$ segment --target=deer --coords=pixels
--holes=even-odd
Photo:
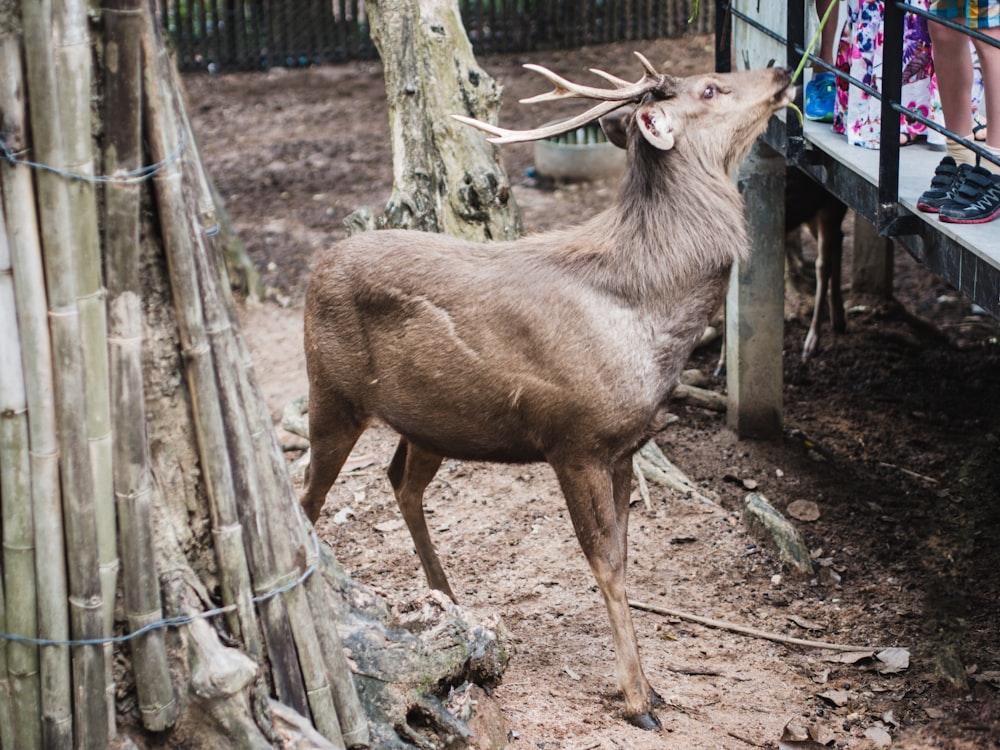
[[[817,243],[817,254],[815,268],[816,289],[812,316],[801,354],[802,361],[806,362],[818,352],[825,307],[835,333],[845,333],[846,322],[841,284],[841,272],[844,234],[841,226],[848,207],[821,185],[797,168],[787,167],[785,178],[785,229],[790,232],[804,223]]]
[[[577,98],[593,103],[585,112],[562,122],[522,132],[455,115],[458,120],[486,132],[497,145],[551,137],[599,119],[613,141],[627,148],[627,166],[616,202],[577,227],[530,235],[516,240],[480,243],[411,230],[380,230],[354,235],[333,245],[317,261],[308,284],[304,312],[304,344],[309,386],[309,426],[312,457],[301,502],[306,516],[315,524],[331,487],[361,433],[376,418],[401,435],[386,472],[430,587],[457,601],[430,538],[422,506],[423,494],[445,458],[512,463],[548,462],[557,477],[574,531],[606,605],[625,719],[644,730],[662,727],[654,709],[665,704],[644,675],[626,591],[627,533],[633,453],[665,424],[667,404],[690,354],[725,294],[732,264],[749,256],[742,201],[730,172],[741,162],[774,113],[791,103],[794,93],[789,71],[779,68],[678,78],[658,71],[638,52],[644,73],[636,83],[593,69],[609,86],[590,86],[570,81],[539,65],[526,65],[552,83],[553,91],[524,100],[528,103]]]

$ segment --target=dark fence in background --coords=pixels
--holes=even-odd
[[[161,21],[176,46],[179,67],[184,71],[260,70],[278,66],[294,67],[376,57],[362,0],[161,0]],[[678,36],[687,31],[706,34],[714,30],[714,3],[695,0],[458,0],[464,23],[477,55],[579,47],[583,45]]]

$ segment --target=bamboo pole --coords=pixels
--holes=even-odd
[[[0,647],[0,747],[15,747],[14,726],[12,711],[12,699],[11,682],[9,676],[6,648]],[[3,589],[2,579],[0,579],[0,627],[7,633],[7,623],[5,601],[5,593]]]
[[[240,511],[244,526],[258,531],[249,540],[251,568],[256,594],[262,595],[299,576],[301,569],[290,547],[290,533],[280,510],[277,514],[273,468],[266,448],[261,457],[258,440],[261,430],[257,413],[259,401],[251,401],[246,368],[232,366],[242,361],[237,334],[232,324],[236,317],[223,259],[209,238],[201,234],[195,248],[207,326],[212,343],[227,435],[236,466],[237,496],[241,498]],[[304,715],[310,715],[320,732],[338,746],[343,746],[337,712],[324,661],[323,640],[317,635],[315,619],[303,591],[294,589],[283,596],[266,598],[260,608],[277,696]],[[199,220],[213,226],[215,217],[210,184],[198,160],[186,160],[188,183],[199,186]],[[181,102],[175,99],[174,108],[193,144],[193,134]],[[167,90],[180,92],[180,83],[171,67]],[[262,398],[258,391],[252,391],[255,397]],[[331,621],[324,627],[335,627]]]
[[[18,332],[12,266],[5,221],[0,213],[0,362],[4,363],[0,370],[0,519],[3,547],[2,562],[3,632],[31,638],[37,638],[34,532],[30,490],[31,485],[27,404]],[[7,747],[41,748],[38,648],[30,643],[0,643],[0,650],[4,651],[2,680],[9,690],[9,696],[0,709],[0,737],[9,736]]]
[[[257,619],[254,612],[249,572],[244,549],[243,531],[239,519],[221,412],[194,264],[192,238],[196,235],[185,207],[183,175],[179,165],[175,162],[166,165],[153,180],[169,273],[194,413],[199,453],[208,496],[224,604],[236,604],[234,613],[227,618],[231,630],[243,643],[250,657],[261,664],[262,652]],[[165,161],[180,142],[181,131],[175,118],[171,116],[170,99],[164,89],[170,63],[151,9],[145,14],[142,32],[145,130],[152,157],[156,162]]]
[[[219,255],[203,233],[194,244],[207,328],[215,356],[220,398],[230,449],[234,462],[240,513],[243,525],[256,531],[248,540],[255,591],[259,597],[297,578],[301,572],[290,550],[290,532],[279,516],[275,517],[270,461],[259,463],[252,435],[260,430],[247,422],[256,414],[256,408],[247,404],[246,370],[234,366],[240,359],[232,322],[234,318],[226,306],[228,283],[218,266]],[[265,598],[259,605],[276,690],[280,699],[304,715],[311,716],[318,730],[336,745],[343,747],[337,713],[312,615],[303,592],[296,587],[284,595]],[[199,219],[212,221],[214,208],[208,183],[200,169],[190,160],[185,163],[189,183],[199,186]],[[168,81],[168,89],[179,93],[179,81]],[[184,111],[181,102],[174,100],[174,107],[179,116]]]
[[[54,368],[54,392],[59,441],[59,460],[69,577],[70,633],[74,639],[100,639],[104,631],[104,611],[99,564],[94,481],[90,459],[86,405],[85,360],[81,343],[82,328],[77,302],[73,215],[66,177],[42,170],[36,176],[52,349],[59,366]],[[59,168],[67,165],[63,140],[58,70],[52,43],[53,14],[50,0],[24,0],[22,7],[34,154],[39,162]],[[70,650],[75,699],[72,703],[74,740],[77,748],[105,748],[108,743],[108,712],[105,700],[105,662],[103,645],[77,645]]]
[[[301,570],[311,567],[316,571],[304,583],[307,600],[331,690],[343,741],[348,747],[367,746],[370,742],[368,720],[357,694],[353,678],[336,625],[337,621],[330,605],[316,545],[308,531],[310,527],[301,510],[279,442],[271,425],[264,398],[254,374],[254,366],[248,345],[239,330],[234,328],[233,332],[236,348],[241,396],[254,446],[256,466],[270,468],[269,472],[260,468],[267,506],[273,521],[272,526],[289,535],[290,547],[282,538],[279,559],[292,559]],[[232,321],[238,318],[235,303],[229,288],[220,284],[227,313]],[[221,259],[217,258],[217,278],[224,279],[226,271]],[[290,608],[305,607],[301,602],[295,602]]]
[[[206,332],[214,363],[221,413],[233,468],[235,495],[239,500],[237,508],[243,527],[255,530],[246,540],[255,594],[265,593],[287,577],[287,573],[275,558],[275,539],[264,505],[258,474],[260,470],[256,463],[232,365],[235,358],[231,343],[232,331],[228,319],[220,305],[215,266],[208,262],[204,236],[195,238],[193,246],[205,319]],[[262,601],[259,608],[275,689],[279,699],[307,717],[310,704],[296,652],[297,643],[290,625],[284,601],[278,597]],[[185,160],[185,166],[195,171],[191,160]],[[328,714],[333,712],[332,702],[329,707],[322,707]],[[168,84],[167,90],[177,90]]]
[[[113,635],[115,597],[118,568],[116,519],[112,472],[112,455],[106,315],[94,183],[87,180],[71,180],[68,184],[76,275],[76,294],[79,313],[85,384],[87,427],[94,486],[94,506],[102,600],[108,605],[103,608],[103,636]],[[90,177],[94,176],[95,164],[91,134],[91,70],[93,66],[86,0],[62,0],[53,20],[60,101],[62,112],[66,168],[73,172]],[[110,737],[115,735],[114,681],[112,672],[113,646],[109,641],[104,647],[105,685]]]
[[[66,606],[68,595],[56,418],[52,387],[54,377],[41,246],[39,237],[34,184],[30,168],[1,161],[0,175],[14,279],[28,411],[36,564],[36,586],[39,638],[59,642],[69,639],[69,624]],[[44,748],[69,748],[72,743],[70,653],[67,645],[40,646],[42,736]],[[8,147],[17,153],[27,146],[21,46],[15,36],[0,38],[0,110],[3,114],[2,130]]]
[[[123,603],[130,633],[163,617],[154,550],[153,509],[142,368],[142,317],[139,266],[141,192],[139,182],[109,182],[104,192],[106,278],[108,293],[110,380],[113,423],[113,477],[118,509],[123,559]],[[104,48],[105,70],[103,95],[104,173],[113,176],[134,171],[141,166],[141,0],[104,0]],[[171,681],[163,630],[154,630],[130,641],[139,711],[144,727],[158,732],[173,725],[179,712]]]

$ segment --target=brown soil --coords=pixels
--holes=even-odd
[[[785,435],[780,442],[739,441],[726,427],[724,415],[677,403],[678,421],[658,438],[668,456],[720,504],[708,505],[653,486],[651,509],[637,501],[631,521],[629,586],[632,598],[793,636],[873,646],[904,646],[912,653],[907,671],[881,675],[873,662],[834,663],[820,650],[788,646],[643,612],[634,613],[647,675],[670,704],[659,712],[667,731],[647,734],[622,722],[605,613],[547,465],[495,466],[447,461],[427,494],[428,521],[453,586],[465,606],[500,613],[516,639],[517,651],[496,694],[504,709],[512,748],[777,748],[786,723],[801,725],[829,747],[876,747],[864,732],[883,726],[899,748],[1000,748],[1000,590],[998,417],[1000,413],[1000,329],[961,296],[899,251],[896,256],[896,298],[905,310],[934,326],[936,336],[891,305],[850,303],[847,335],[826,335],[820,355],[805,367],[798,361],[811,299],[791,292],[786,300]],[[359,205],[383,206],[391,189],[391,160],[381,70],[377,64],[361,63],[308,70],[187,78],[195,127],[209,168],[270,291],[266,302],[242,307],[259,374],[275,419],[290,400],[306,393],[300,329],[303,289],[317,252],[345,234],[341,220]],[[357,448],[374,463],[341,477],[317,528],[356,579],[408,597],[426,586],[408,536],[399,519],[384,471],[395,441],[387,428],[374,428]],[[530,231],[577,222],[614,199],[612,185],[543,186],[526,177],[531,147],[518,145],[502,152]],[[815,578],[796,579],[767,547],[749,536],[739,516],[750,484],[783,511],[796,500],[817,502],[820,519],[796,522],[818,562]],[[638,71],[627,45],[534,56],[530,59],[580,79],[591,65],[629,76]],[[703,37],[638,45],[649,58],[680,74],[711,69],[711,41]],[[508,103],[544,88],[519,66],[526,57],[499,57],[480,61],[506,87]],[[506,106],[501,120],[524,127],[553,117],[513,103]],[[691,365],[711,374],[719,344],[697,352]],[[843,706],[820,695],[842,690]],[[333,516],[349,506],[352,514],[341,524]]]

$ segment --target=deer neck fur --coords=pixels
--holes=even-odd
[[[651,301],[668,306],[685,297],[691,288],[719,278],[726,279],[734,261],[748,258],[749,250],[743,211],[743,202],[732,179],[718,166],[711,168],[700,159],[677,150],[663,153],[638,138],[631,141],[628,156],[629,164],[616,204],[577,228],[567,231],[561,249],[562,258],[569,268],[586,278],[588,282],[632,303]]]

